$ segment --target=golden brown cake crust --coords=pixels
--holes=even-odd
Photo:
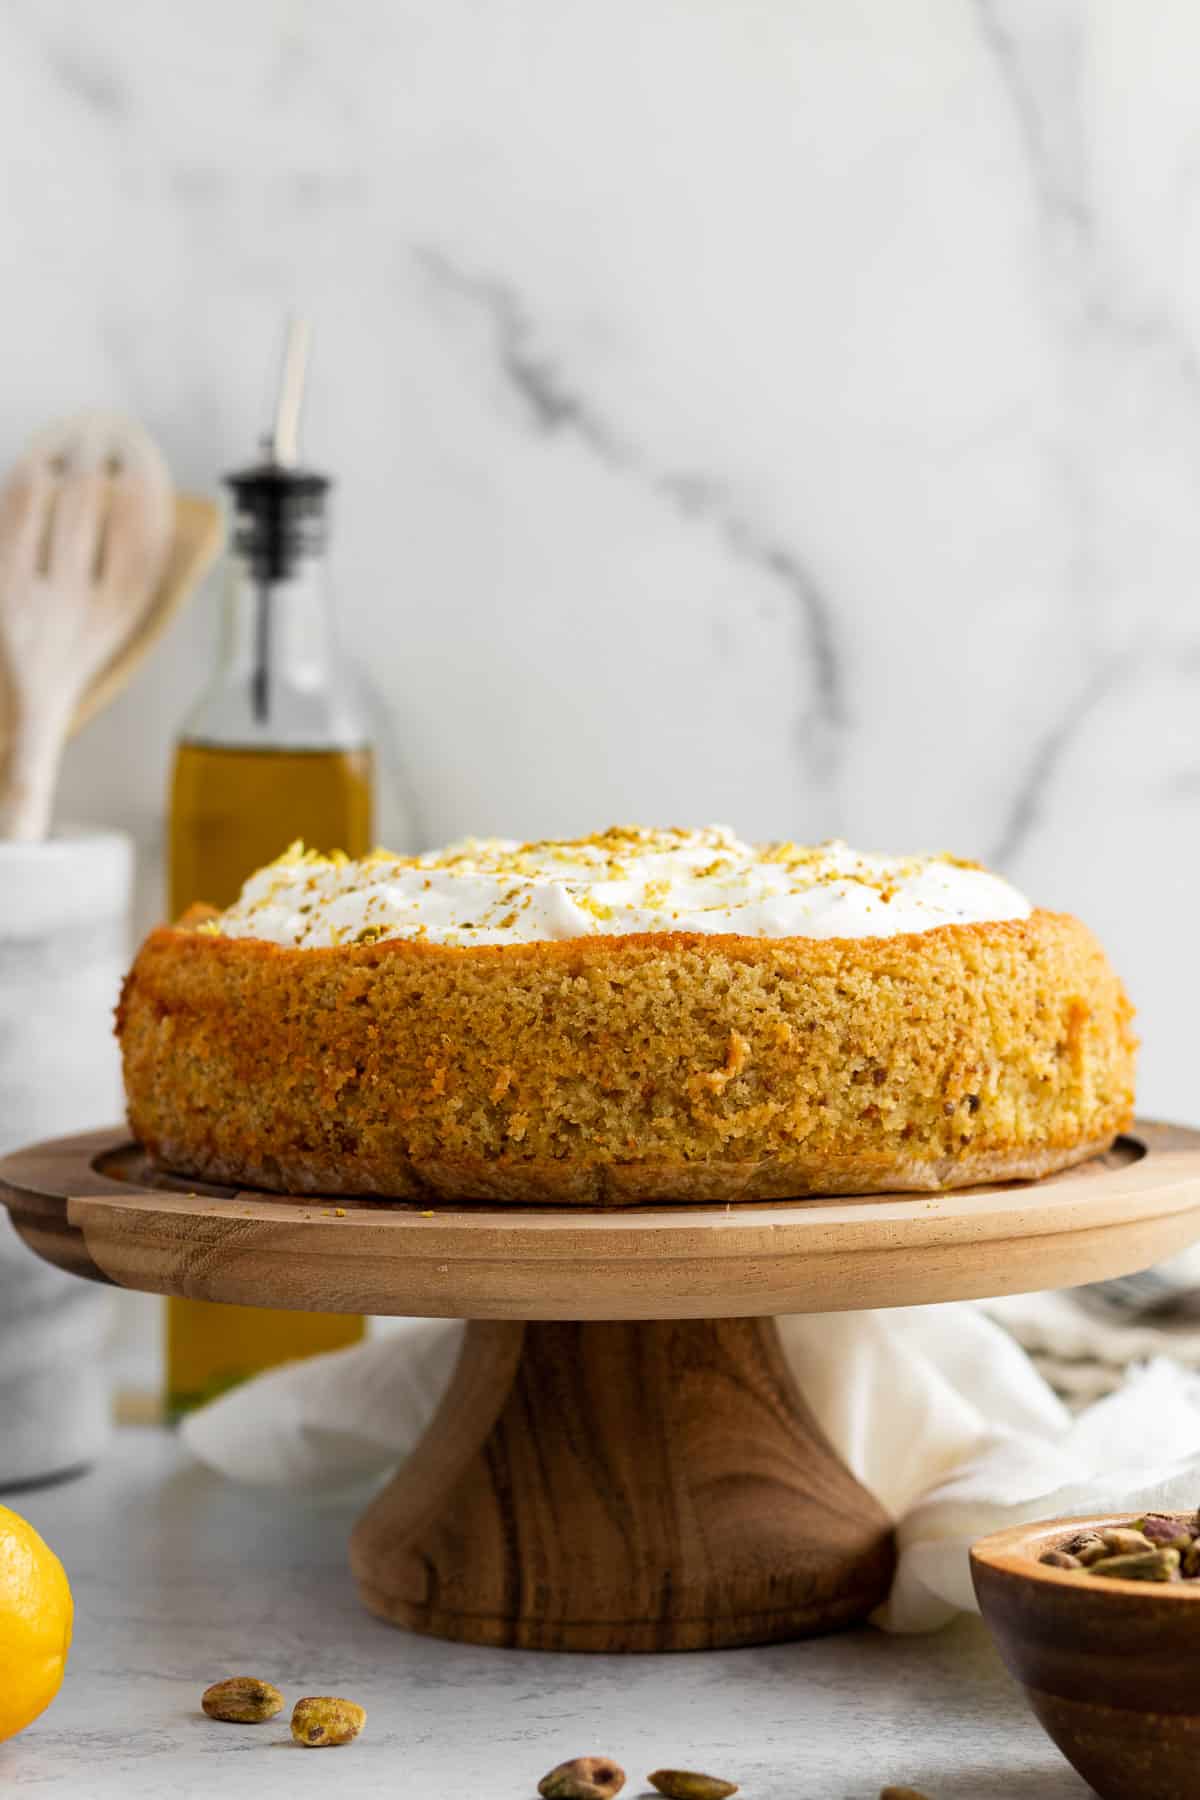
[[[305,950],[196,930],[195,910],[184,925],[153,931],[129,974],[117,1013],[132,1130],[163,1163],[193,1175],[280,1191],[607,1204],[745,1199],[954,1186],[1050,1172],[1104,1147],[1132,1118],[1135,1046],[1129,1001],[1093,935],[1074,917],[1039,911],[1023,921],[948,926],[917,934],[865,939],[769,939],[677,933],[461,948],[402,940]]]

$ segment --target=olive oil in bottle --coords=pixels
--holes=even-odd
[[[270,861],[298,837],[314,848],[340,848],[356,858],[371,848],[372,756],[367,748],[270,749],[199,742],[184,737],[177,746],[171,792],[171,909],[173,918],[196,897],[222,908],[234,902],[248,873]]]
[[[372,845],[373,755],[352,693],[339,663],[326,588],[324,552],[328,478],[296,467],[295,442],[305,345],[295,326],[289,341],[276,431],[261,462],[228,478],[235,501],[222,641],[215,677],[182,730],[176,747],[169,802],[169,907],[173,919],[196,901],[224,907],[236,898],[246,877],[299,839],[314,848],[362,856]],[[359,1316],[259,1309],[170,1298],[167,1303],[167,1409],[175,1416],[267,1366],[355,1342],[364,1332]]]

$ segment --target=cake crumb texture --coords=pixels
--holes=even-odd
[[[460,948],[399,939],[305,950],[205,931],[202,908],[180,925],[152,932],[129,974],[117,1014],[132,1130],[153,1154],[177,1171],[279,1191],[621,1204],[657,1200],[718,1200],[957,1186],[1008,1175],[1040,1175],[1101,1148],[1132,1120],[1135,1052],[1131,1004],[1096,939],[1076,918],[1049,912],[876,939],[761,938],[669,933]]]

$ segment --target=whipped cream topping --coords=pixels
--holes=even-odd
[[[246,881],[240,899],[207,928],[220,933],[309,948],[407,937],[444,945],[475,946],[630,933],[683,931],[760,937],[862,938],[923,931],[950,924],[1027,918],[1031,906],[1013,887],[981,867],[945,855],[902,857],[853,851],[839,841],[808,848],[789,843],[748,845],[723,826],[694,830],[619,828],[576,841],[525,843],[470,839],[411,858],[377,850],[361,861],[293,849]]]

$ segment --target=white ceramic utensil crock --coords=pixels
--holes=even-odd
[[[129,838],[115,832],[77,832],[34,843],[0,842],[0,1153],[41,1138],[109,1123],[122,1115],[121,1080],[111,1018],[128,956],[132,852]],[[61,1474],[92,1461],[107,1438],[110,1405],[103,1350],[111,1314],[108,1294],[46,1265],[24,1247],[4,1216],[0,1220],[0,1489]]]

